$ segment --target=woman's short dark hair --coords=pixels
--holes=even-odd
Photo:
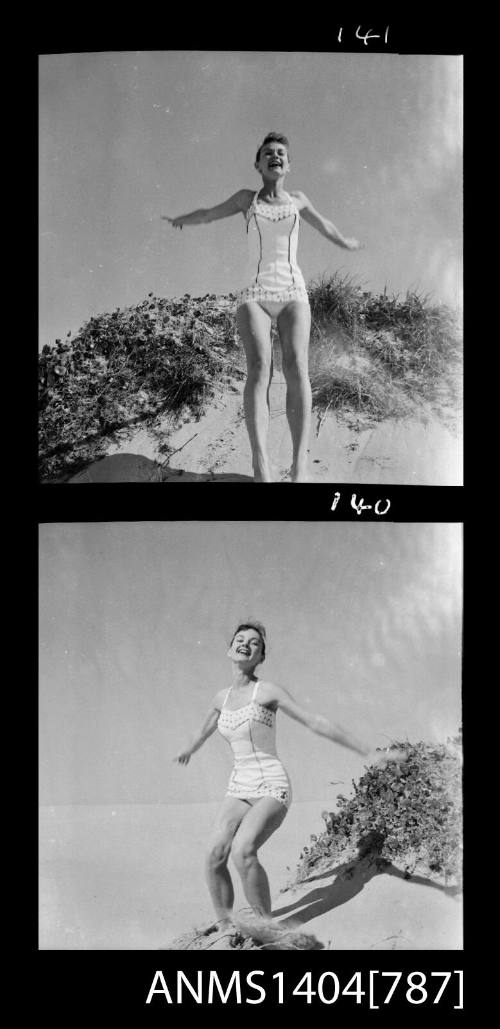
[[[233,634],[230,645],[231,647],[237,634],[242,630],[253,629],[259,634],[262,644],[262,660],[265,660],[266,650],[266,631],[264,626],[260,622],[252,621],[239,624]]]
[[[280,143],[287,147],[287,151],[289,148],[289,142],[286,136],[282,134],[274,132],[270,132],[265,138],[259,147],[257,151],[256,158],[256,163],[258,163],[260,156],[261,151],[263,147],[267,144],[271,142],[275,142]]]

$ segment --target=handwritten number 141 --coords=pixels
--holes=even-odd
[[[357,39],[362,40],[366,47],[370,41],[381,38],[379,34],[374,34],[372,29],[369,29],[365,34],[361,30],[361,26],[359,25],[355,34]],[[388,41],[389,26],[387,26],[384,36],[384,42],[386,46]],[[342,40],[343,27],[339,29],[338,39],[339,44]]]

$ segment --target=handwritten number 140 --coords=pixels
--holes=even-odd
[[[351,497],[351,506],[359,517],[365,511],[371,511],[372,509],[377,516],[386,515],[391,505],[390,499],[386,498],[377,500],[374,505],[369,504],[365,504],[363,496],[358,501],[357,496],[354,492]],[[336,510],[341,495],[339,491],[334,494],[334,498],[331,507],[332,511]]]

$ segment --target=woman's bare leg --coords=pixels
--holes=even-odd
[[[291,472],[292,482],[307,482],[307,461],[310,430],[312,401],[308,369],[308,353],[311,317],[309,306],[304,303],[293,301],[284,308],[277,320],[282,349],[283,372],[287,383],[286,412],[292,438],[293,450],[293,460]]]
[[[244,390],[244,405],[245,417],[252,453],[252,462],[255,482],[271,482],[272,476],[267,451],[267,439],[269,423],[269,391],[272,373],[271,318],[255,301],[249,301],[238,308],[236,315],[237,327],[245,349],[247,364],[247,378]]]
[[[227,864],[233,838],[242,820],[251,810],[248,804],[238,799],[226,797],[222,804],[206,860],[206,878],[217,920],[230,921],[234,898],[234,891]]]
[[[277,829],[285,817],[287,810],[283,804],[271,797],[265,797],[255,803],[240,825],[233,839],[231,853],[241,878],[245,896],[254,913],[266,919],[271,917],[271,899],[268,877],[257,857],[257,850]]]

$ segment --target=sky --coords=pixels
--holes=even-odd
[[[218,204],[240,188],[258,189],[262,182],[253,165],[258,144],[270,130],[282,132],[290,139],[291,170],[285,186],[305,192],[317,210],[346,234],[364,242],[365,250],[350,253],[335,246],[303,222],[299,247],[299,262],[307,282],[336,271],[355,276],[365,290],[401,294],[413,289],[455,306],[462,305],[462,60],[461,56],[241,51],[127,51],[119,52],[42,55],[39,68],[40,252],[40,347],[79,329],[90,317],[143,301],[150,292],[159,297],[230,293],[245,285],[246,242],[242,215],[177,231],[160,218]]]
[[[201,726],[217,691],[232,682],[227,647],[238,622],[251,616],[264,622],[267,630],[267,656],[258,677],[281,684],[307,709],[326,716],[373,746],[387,746],[391,739],[438,741],[456,733],[461,720],[461,526],[454,524],[175,521],[156,522],[51,523],[40,525],[40,804],[161,804],[217,801],[224,795],[232,764],[229,745],[216,732],[183,768],[172,760]],[[338,791],[349,794],[352,780],[363,773],[363,757],[320,737],[278,711],[277,726],[278,752],[290,774],[296,801],[334,802]]]

